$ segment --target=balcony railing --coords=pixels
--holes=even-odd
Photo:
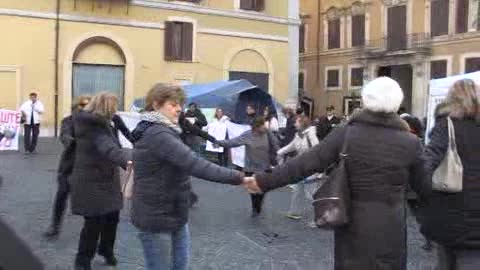
[[[366,45],[361,49],[365,52],[369,53],[388,53],[400,51],[416,51],[416,52],[430,49],[431,42],[430,33],[414,33],[414,34],[399,36],[390,36],[379,39],[372,40],[366,41]]]

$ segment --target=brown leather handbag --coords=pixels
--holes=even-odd
[[[350,217],[349,213],[350,209],[351,199],[348,177],[346,166],[346,160],[348,157],[347,151],[348,145],[348,127],[346,127],[347,130],[341,153],[340,154],[338,162],[333,165],[333,168],[326,181],[313,195],[314,217],[315,224],[320,228],[325,229],[334,229],[345,225],[349,223]]]

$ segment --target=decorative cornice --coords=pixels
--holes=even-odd
[[[385,6],[393,6],[404,5],[408,4],[409,0],[383,0]]]
[[[71,14],[60,14],[59,18],[64,21],[77,22],[81,22],[101,24],[121,26],[154,29],[165,29],[165,24],[161,22],[157,23],[132,20],[124,20],[105,18],[73,15]],[[225,36],[237,37],[284,42],[289,42],[288,37],[284,36],[272,35],[258,33],[231,31],[222,29],[206,28],[198,28],[198,33]],[[15,16],[32,18],[51,19],[56,19],[56,13],[37,12],[12,9],[0,9],[0,15]]]
[[[138,6],[162,9],[178,11],[183,12],[187,12],[227,17],[252,20],[261,21],[280,24],[291,25],[300,25],[301,21],[297,19],[290,18],[286,18],[271,16],[263,14],[256,12],[255,13],[247,11],[237,10],[234,11],[230,10],[222,10],[203,6],[182,4],[173,2],[161,2],[149,0],[131,0],[131,4]]]
[[[283,42],[289,42],[288,37],[278,36],[274,35],[256,34],[258,33],[242,32],[230,31],[226,30],[209,28],[199,28],[198,33],[217,35],[225,36],[238,37],[257,39],[263,40],[267,40]]]

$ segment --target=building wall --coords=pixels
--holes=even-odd
[[[235,1],[216,0],[202,1],[200,5],[163,1],[132,1],[128,7],[121,1],[114,1],[111,7],[104,1],[81,0],[61,0],[59,32],[59,117],[69,114],[72,100],[72,62],[99,64],[125,64],[125,104],[128,109],[135,98],[143,96],[154,83],[161,82],[180,82],[202,83],[227,79],[229,70],[256,72],[261,71],[270,73],[269,91],[281,102],[286,102],[296,90],[290,88],[292,75],[289,58],[290,45],[288,38],[292,26],[298,27],[299,21],[295,18],[289,18],[289,3],[293,0],[267,1],[265,12],[251,12],[236,10]],[[16,90],[0,105],[13,108],[27,98],[29,92],[35,89],[46,107],[43,135],[51,135],[54,127],[55,23],[55,0],[34,1],[5,0],[0,3],[0,24],[5,42],[0,43],[0,83]],[[191,63],[164,61],[164,24],[165,20],[185,20],[194,23],[194,58]],[[12,74],[18,74],[21,81],[12,86]]]
[[[430,60],[448,59],[448,75],[454,75],[463,73],[465,69],[465,58],[472,57],[480,57],[480,34],[473,24],[475,15],[478,19],[478,4],[476,0],[470,0],[469,32],[464,34],[455,34],[455,26],[456,0],[450,0],[450,30],[448,35],[437,38],[430,38],[430,0],[368,1],[344,0],[326,0],[320,1],[320,6],[313,1],[303,0],[301,8],[302,12],[312,16],[302,21],[309,25],[307,40],[308,47],[312,48],[301,55],[301,71],[305,71],[305,95],[315,100],[315,113],[319,115],[324,114],[326,106],[333,105],[337,108],[337,113],[343,113],[344,97],[356,96],[360,95],[360,90],[349,87],[349,66],[364,66],[364,84],[375,78],[379,67],[388,65],[407,64],[412,66],[413,71],[412,112],[419,116],[425,115],[428,90],[428,83],[430,79]],[[387,32],[387,8],[389,4],[405,4],[407,8],[407,34],[412,40],[414,35],[422,44],[424,51],[404,51],[391,54],[387,53],[379,58],[365,58],[364,51],[383,43]],[[356,49],[348,47],[348,36],[352,34],[349,27],[352,4],[357,3],[365,3],[366,46]],[[327,38],[326,19],[332,8],[336,8],[340,11],[342,24],[342,48],[329,50],[326,47]],[[341,89],[333,91],[326,89],[325,84],[326,79],[324,71],[330,67],[342,67]],[[313,43],[318,32],[320,36],[320,44]],[[310,22],[320,20],[319,25]]]

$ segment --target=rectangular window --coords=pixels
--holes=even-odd
[[[340,48],[341,38],[340,34],[341,28],[341,23],[340,19],[336,19],[328,21],[328,49],[336,49]]]
[[[449,10],[449,0],[434,0],[431,4],[430,25],[431,23],[431,36],[434,37],[440,36],[448,34]]]
[[[399,50],[403,50],[407,48],[407,31],[406,27],[407,17],[407,9],[405,4],[401,6],[397,6],[388,8],[388,29],[387,48],[392,51]]]
[[[304,73],[302,72],[299,73],[298,82],[298,88],[300,89],[304,89]]]
[[[356,47],[365,45],[365,15],[354,15],[356,16],[352,16],[352,47]]]
[[[305,24],[301,24],[299,30],[299,51],[300,53],[304,53],[305,51]]]
[[[353,68],[352,67],[350,76],[351,76],[350,86],[353,87],[362,87],[363,85],[363,74],[364,70],[361,66],[360,68]]]
[[[332,69],[334,70],[328,70],[327,73],[327,87],[330,88],[335,88],[340,86],[340,70],[336,69]]]
[[[165,40],[165,60],[170,61],[193,61],[193,24],[186,22],[176,22],[166,21]]]
[[[265,4],[264,0],[240,0],[240,9],[244,10],[257,11],[259,12],[264,10],[265,8]]]
[[[469,4],[469,0],[457,0],[457,9],[456,16],[457,14],[456,21],[456,33],[466,33],[468,30],[468,24]]]
[[[443,78],[447,77],[447,67],[448,61],[446,60],[438,60],[436,61],[431,61],[430,65],[431,67],[431,79],[436,79]]]
[[[480,71],[480,58],[467,58],[465,62],[465,73],[470,73],[478,71]]]

